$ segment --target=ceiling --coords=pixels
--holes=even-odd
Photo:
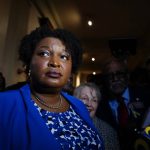
[[[58,0],[32,0],[36,5],[39,11],[43,16],[48,17],[54,27],[59,27],[67,29],[74,33],[80,40],[83,46],[84,52],[83,59],[84,57],[83,64],[80,70],[85,73],[90,73],[93,71],[99,72],[105,61],[112,55],[109,46],[109,40],[115,38],[135,38],[137,41],[136,55],[130,56],[128,60],[128,64],[131,69],[138,65],[143,63],[144,61],[150,54],[150,2],[149,0],[105,0],[106,1],[98,0],[62,0],[64,1]],[[93,21],[93,26],[89,27],[87,23],[88,19]],[[95,57],[96,61],[91,63],[91,57]],[[42,9],[42,4],[43,6],[43,12]]]

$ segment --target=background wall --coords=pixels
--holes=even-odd
[[[50,20],[52,28],[56,28],[58,27],[67,29],[74,33],[78,37],[81,42],[83,46],[84,51],[83,58],[83,64],[75,78],[76,78],[76,83],[84,82],[89,74],[93,72],[101,73],[101,68],[103,67],[104,61],[111,56],[110,50],[108,44],[109,40],[114,37],[133,37],[137,38],[138,42],[137,51],[136,55],[130,56],[128,60],[129,68],[133,69],[137,66],[143,64],[146,59],[150,56],[150,26],[150,16],[149,18],[150,10],[150,4],[149,0],[144,0],[141,2],[140,0],[134,1],[110,1],[112,0],[103,1],[95,0],[94,3],[90,0],[87,0],[86,6],[84,1],[63,0],[63,4],[58,0],[0,0],[0,71],[5,75],[6,81],[7,86],[15,83],[21,81],[25,80],[25,76],[22,72],[22,65],[18,58],[18,48],[20,41],[24,35],[39,26],[38,19],[42,17],[46,17]],[[87,20],[90,18],[89,16],[93,17],[94,23],[93,27],[89,27],[87,24]],[[91,62],[91,57],[97,58],[95,62]]]
[[[7,0],[0,4],[0,19],[1,17],[0,26],[0,70],[4,75],[6,79],[6,84],[8,85],[24,80],[25,78],[24,74],[22,74],[18,73],[18,68],[22,69],[22,65],[21,63],[18,59],[18,48],[20,41],[25,34],[29,32],[33,29],[38,26],[38,17],[40,16],[33,5],[27,0]]]

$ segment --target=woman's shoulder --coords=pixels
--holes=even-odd
[[[11,97],[17,95],[19,91],[20,90],[5,90],[7,91],[0,92],[0,99],[3,98]]]
[[[101,134],[103,139],[104,139],[105,147],[108,147],[105,149],[119,150],[119,142],[117,133],[115,129],[110,125],[106,122],[100,119],[101,118],[94,117],[93,121],[100,134]]]
[[[17,87],[19,88],[9,88],[7,89],[6,87],[6,90],[2,92],[0,92],[0,101],[3,99],[12,99],[18,97],[20,94],[20,90],[23,89],[27,88],[28,86],[28,84],[22,84],[24,85]]]
[[[16,89],[12,89],[6,90],[2,92],[0,92],[0,107],[3,108],[1,107],[10,108],[15,106],[13,105],[17,105],[16,104],[21,102],[20,98],[21,100],[22,98],[22,92],[23,94],[22,90],[26,89],[24,87],[26,86],[22,86],[22,87]]]
[[[14,90],[18,89],[27,84],[27,81],[23,81],[21,82],[20,82],[10,85],[6,87],[6,90]]]
[[[111,130],[111,133],[117,134],[117,133],[113,127],[106,122],[101,119],[97,117],[95,117],[94,116],[93,121],[95,125],[101,127],[99,128],[103,128],[104,131],[106,129],[106,131],[110,132]],[[105,129],[104,129],[104,128],[105,128]]]
[[[0,92],[0,107],[9,107],[14,106],[14,102],[15,103],[18,101],[19,97],[19,90],[7,90],[9,91]]]

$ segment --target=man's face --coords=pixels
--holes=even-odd
[[[107,88],[114,94],[122,94],[126,87],[127,87],[128,81],[128,74],[125,67],[123,66],[125,65],[123,65],[118,62],[114,62],[116,61],[112,62],[106,66],[107,68],[107,70],[105,74],[106,75],[105,78],[106,76],[105,80],[106,78]]]

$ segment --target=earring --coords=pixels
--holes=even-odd
[[[23,65],[23,69],[26,70],[27,68],[27,66],[25,65]]]
[[[31,70],[29,68],[28,73],[28,78],[30,78],[31,74]]]

